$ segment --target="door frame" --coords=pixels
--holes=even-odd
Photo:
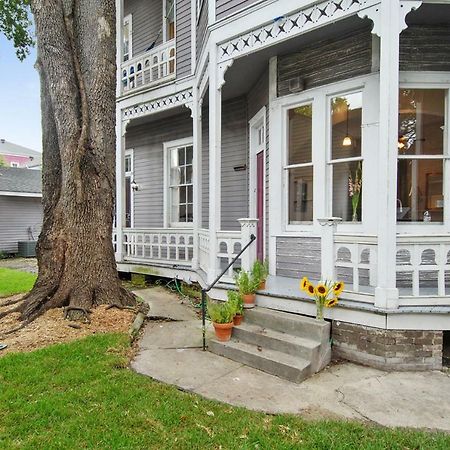
[[[263,172],[264,176],[263,185],[263,217],[264,219],[262,224],[263,246],[263,255],[266,259],[266,191],[266,178],[267,174],[266,167],[267,137],[266,107],[264,105],[249,121],[249,189],[248,193],[249,197],[249,217],[253,218],[257,218],[257,197],[256,193],[257,185],[257,154],[261,153],[258,141],[258,130],[263,124],[264,128],[264,142],[262,151],[263,155]]]

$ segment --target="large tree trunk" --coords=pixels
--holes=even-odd
[[[35,23],[38,51],[37,65],[41,80],[41,99],[43,138],[43,196],[44,222],[37,248],[39,270],[37,282],[22,306],[22,318],[28,322],[50,308],[66,306],[71,319],[85,314],[93,306],[106,303],[121,306],[134,305],[135,298],[121,286],[116,269],[112,239],[112,231],[115,184],[115,7],[114,0],[32,0],[31,5]]]

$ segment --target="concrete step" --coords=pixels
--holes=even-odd
[[[319,353],[321,343],[312,339],[296,336],[265,328],[255,324],[243,322],[241,325],[233,328],[233,339],[250,344],[262,346],[262,348],[274,350],[282,352],[292,356],[300,357],[309,360],[315,358]]]
[[[262,348],[252,344],[240,341],[234,340],[226,342],[220,342],[212,339],[209,343],[209,350],[216,354],[220,355],[279,377],[297,383],[302,381],[312,374],[311,369],[310,362],[305,359],[267,348]]]
[[[330,336],[330,323],[312,318],[285,312],[256,307],[251,310],[246,310],[245,315],[245,321],[248,323],[258,325],[261,327],[284,333],[317,341],[323,344],[328,343]]]

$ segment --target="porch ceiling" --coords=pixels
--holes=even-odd
[[[269,59],[274,56],[279,56],[294,53],[305,47],[310,46],[315,42],[328,39],[339,36],[346,33],[366,27],[372,22],[367,19],[363,20],[356,16],[350,18],[338,21],[330,25],[325,26],[269,47],[235,60],[233,65],[228,70],[225,75],[226,82],[223,91],[223,98],[224,100],[246,94],[256,83],[268,66]]]

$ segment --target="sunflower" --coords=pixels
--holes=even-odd
[[[316,295],[321,296],[325,296],[328,294],[328,290],[327,286],[321,283],[320,283],[316,286],[315,291]]]
[[[301,280],[300,285],[300,289],[303,291],[307,292],[307,289],[310,283],[307,277],[306,276]]]
[[[312,284],[308,284],[306,291],[308,295],[310,295],[312,298],[315,294],[315,289],[313,285]]]
[[[333,293],[337,296],[339,296],[341,294],[345,287],[344,282],[336,282],[333,287]]]
[[[338,304],[338,298],[334,297],[334,298],[328,300],[325,304],[326,307],[329,308],[330,308]]]

